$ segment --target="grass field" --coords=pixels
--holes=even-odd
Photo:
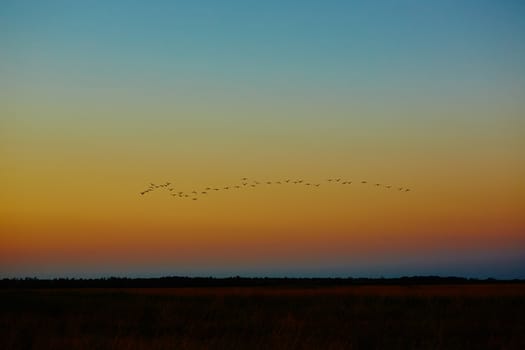
[[[289,287],[247,287],[96,289],[0,289],[0,349],[276,349],[525,349],[525,284],[477,285],[362,286],[305,288]]]

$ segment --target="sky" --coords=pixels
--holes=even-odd
[[[525,278],[525,5],[521,0],[363,1],[28,1],[0,0],[0,277],[203,276],[355,276],[452,275],[470,277]],[[200,195],[198,200],[175,197],[165,187],[140,195],[151,184],[167,183],[177,192],[216,187],[222,190]],[[303,179],[320,187],[284,183],[237,189],[222,189],[242,182],[243,177],[259,182]],[[349,186],[326,181],[331,178],[353,181]]]

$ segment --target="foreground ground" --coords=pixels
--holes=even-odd
[[[480,285],[370,286],[322,287],[314,288],[278,287],[179,288],[89,289],[0,289],[0,349],[265,349],[525,349],[525,284]]]

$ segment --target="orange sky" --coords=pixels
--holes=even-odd
[[[525,177],[524,92],[525,83],[524,8],[515,4],[485,4],[475,13],[454,1],[452,13],[444,3],[421,5],[309,5],[299,9],[271,1],[254,12],[239,5],[224,6],[208,3],[210,19],[203,22],[199,7],[174,5],[115,7],[114,16],[106,17],[108,3],[86,7],[12,4],[6,7],[0,26],[0,72],[6,73],[0,81],[0,208],[0,276],[143,274],[309,274],[338,275],[461,274],[469,276],[525,276]],[[149,183],[172,182],[178,192],[234,184],[246,176],[251,180],[268,181],[302,178],[322,185],[316,189],[301,185],[262,186],[256,189],[220,191],[194,201],[171,198],[164,190],[140,196]],[[408,193],[356,183],[363,180],[412,188]],[[325,180],[334,177],[355,181],[351,186],[331,185]]]

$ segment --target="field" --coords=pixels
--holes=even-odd
[[[6,288],[0,290],[0,349],[276,349],[525,349],[525,284],[475,284],[471,285],[446,285],[303,287],[222,287],[180,288],[88,288],[30,289]]]

